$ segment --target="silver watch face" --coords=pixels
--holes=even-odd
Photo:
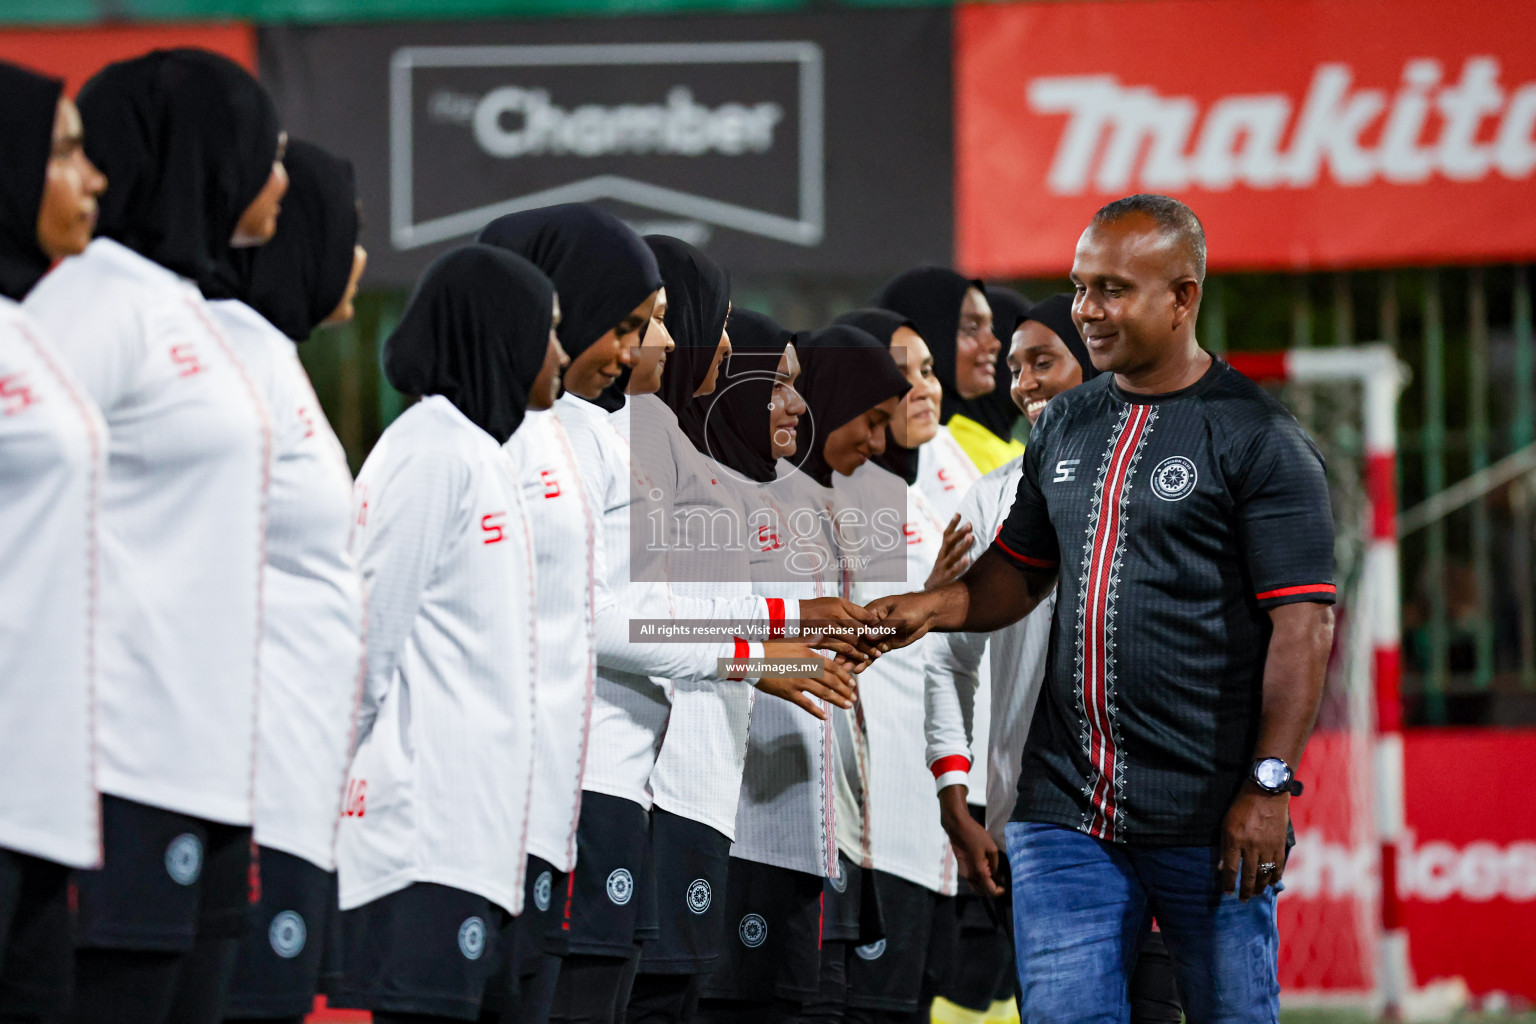
[[[1284,761],[1277,758],[1268,758],[1259,762],[1254,768],[1254,776],[1259,785],[1270,790],[1278,790],[1287,785],[1290,780],[1290,770]]]

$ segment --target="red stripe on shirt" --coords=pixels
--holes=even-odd
[[[766,601],[769,619],[770,635],[772,639],[783,639],[785,634],[785,604],[783,599],[769,598]]]
[[[1276,589],[1256,594],[1257,600],[1262,600],[1306,594],[1336,594],[1336,586],[1332,584],[1308,584]]]
[[[936,760],[931,766],[932,773],[936,779],[946,773],[954,771],[963,772],[969,772],[971,760],[963,755],[947,755]]]
[[[1052,569],[1057,568],[1058,562],[1034,558],[1014,551],[1001,541],[1000,537],[995,540],[995,544],[1011,557],[1029,566],[1044,569]]]

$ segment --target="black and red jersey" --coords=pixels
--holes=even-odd
[[[1061,824],[1110,841],[1166,845],[1209,845],[1250,765],[1257,736],[1270,625],[1266,609],[1295,601],[1334,602],[1333,528],[1322,456],[1283,405],[1217,359],[1199,381],[1182,391],[1152,396],[1123,393],[1109,373],[1053,399],[1032,433],[1014,505],[994,544],[1017,565],[1060,568],[1045,686],[1032,723],[1021,772],[1015,819]]]

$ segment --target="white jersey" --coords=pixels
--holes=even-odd
[[[670,521],[672,495],[644,475],[643,467],[633,464],[628,437],[629,402],[613,414],[567,393],[555,406],[571,443],[585,493],[599,517],[599,538],[606,570],[597,575],[596,611],[597,666],[584,789],[634,801],[649,811],[653,801],[650,778],[670,713],[671,688],[677,681],[713,678],[719,657],[762,657],[762,644],[736,642],[702,643],[636,642],[630,635],[631,619],[685,619],[769,621],[768,603],[757,597],[731,600],[689,598],[678,594],[654,562],[632,566],[631,522]],[[642,557],[664,559],[665,553],[640,549]]]
[[[917,484],[945,527],[951,521],[963,499],[983,476],[966,451],[953,436],[947,426],[940,426],[935,437],[919,448],[919,466]],[[970,753],[969,802],[985,807],[987,750],[986,739],[989,733],[990,695],[985,687],[977,692],[971,711],[974,724],[974,741]],[[990,672],[989,653],[984,648],[980,670],[984,676]]]
[[[935,637],[928,637],[882,656],[861,674],[854,741],[863,744],[861,755],[862,860],[871,867],[944,894],[956,892],[956,867],[949,841],[940,824],[939,805],[928,774],[923,729],[924,665]],[[944,523],[916,485],[910,486],[880,467],[868,462],[851,477],[837,477],[835,487],[850,508],[863,508],[867,519],[878,515],[888,495],[906,495],[905,519],[901,524],[901,549],[893,553],[905,563],[905,581],[876,582],[855,576],[855,600],[864,603],[882,596],[921,589],[940,549]]]
[[[443,396],[429,396],[406,411],[386,430],[358,475],[353,546],[368,587],[368,672],[338,849],[340,906],[348,910],[419,882],[431,882],[478,894],[515,915],[522,909],[534,743],[536,656],[532,624],[535,607],[535,554],[520,487],[505,451]]]
[[[505,447],[512,459],[532,527],[537,567],[537,611],[535,625],[538,653],[536,752],[528,850],[561,871],[573,870],[576,860],[576,834],[595,680],[594,612],[601,548],[596,542],[596,515],[587,500],[565,430],[553,410],[530,411]]]
[[[43,326],[107,421],[109,441],[101,520],[101,637],[96,711],[99,789],[122,798],[218,822],[245,825],[252,821],[264,531],[272,441],[267,405],[193,283],[109,239],[97,239],[78,257],[67,259],[35,287],[23,305]]]
[[[1055,590],[1023,620],[993,633],[940,633],[930,647],[926,670],[926,709],[927,759],[939,789],[962,782],[969,786],[969,802],[984,795],[986,826],[1001,845],[1004,826],[1012,815],[1024,746],[1043,678],[1056,594]],[[1023,462],[1019,457],[983,477],[964,498],[957,511],[973,527],[972,558],[977,559],[986,551],[1011,509]],[[990,692],[992,714],[986,723],[973,711]],[[985,761],[973,762],[973,750],[986,750]],[[983,660],[990,646],[990,669]],[[978,769],[984,780],[978,793]],[[977,742],[979,732],[987,737],[984,743]]]
[[[362,579],[350,551],[352,479],[343,450],[321,408],[292,341],[245,303],[224,299],[209,303],[220,325],[261,389],[273,416],[274,457],[268,509],[257,755],[255,839],[260,846],[280,850],[329,871],[335,868],[335,839],[364,668]]]
[[[37,326],[12,300],[0,297],[0,737],[0,848],[80,868],[100,864],[99,800],[93,775],[92,705],[98,644],[98,527],[101,487],[106,470],[106,428],[101,416]]]
[[[837,875],[835,781],[836,754],[832,716],[842,714],[830,702],[815,700],[829,716],[825,723],[783,700],[759,700],[752,716],[731,856],[824,877]],[[797,471],[761,485],[740,484],[746,510],[754,592],[790,601],[841,595],[831,527],[831,492]],[[816,517],[794,514],[799,508],[813,511]]]

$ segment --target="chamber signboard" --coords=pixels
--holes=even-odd
[[[1524,259],[1536,255],[1536,207],[1528,201],[1536,181],[1536,25],[1518,0],[1467,5],[1448,0],[1402,0],[1387,7],[1373,0],[1161,0],[1149,3],[970,5],[957,16],[957,246],[961,263],[973,273],[994,275],[1061,274],[1069,264],[1074,243],[1093,211],[1109,199],[1136,192],[1162,192],[1188,201],[1207,225],[1213,268],[1309,268]]]
[[[808,16],[640,19],[278,28],[261,32],[262,74],[277,98],[289,131],[335,149],[357,163],[373,282],[408,283],[443,247],[462,243],[497,215],[554,203],[584,201],[606,205],[641,229],[673,234],[699,244],[737,272],[883,274],[923,260],[947,260],[952,248],[950,13],[937,11],[834,12]]]

